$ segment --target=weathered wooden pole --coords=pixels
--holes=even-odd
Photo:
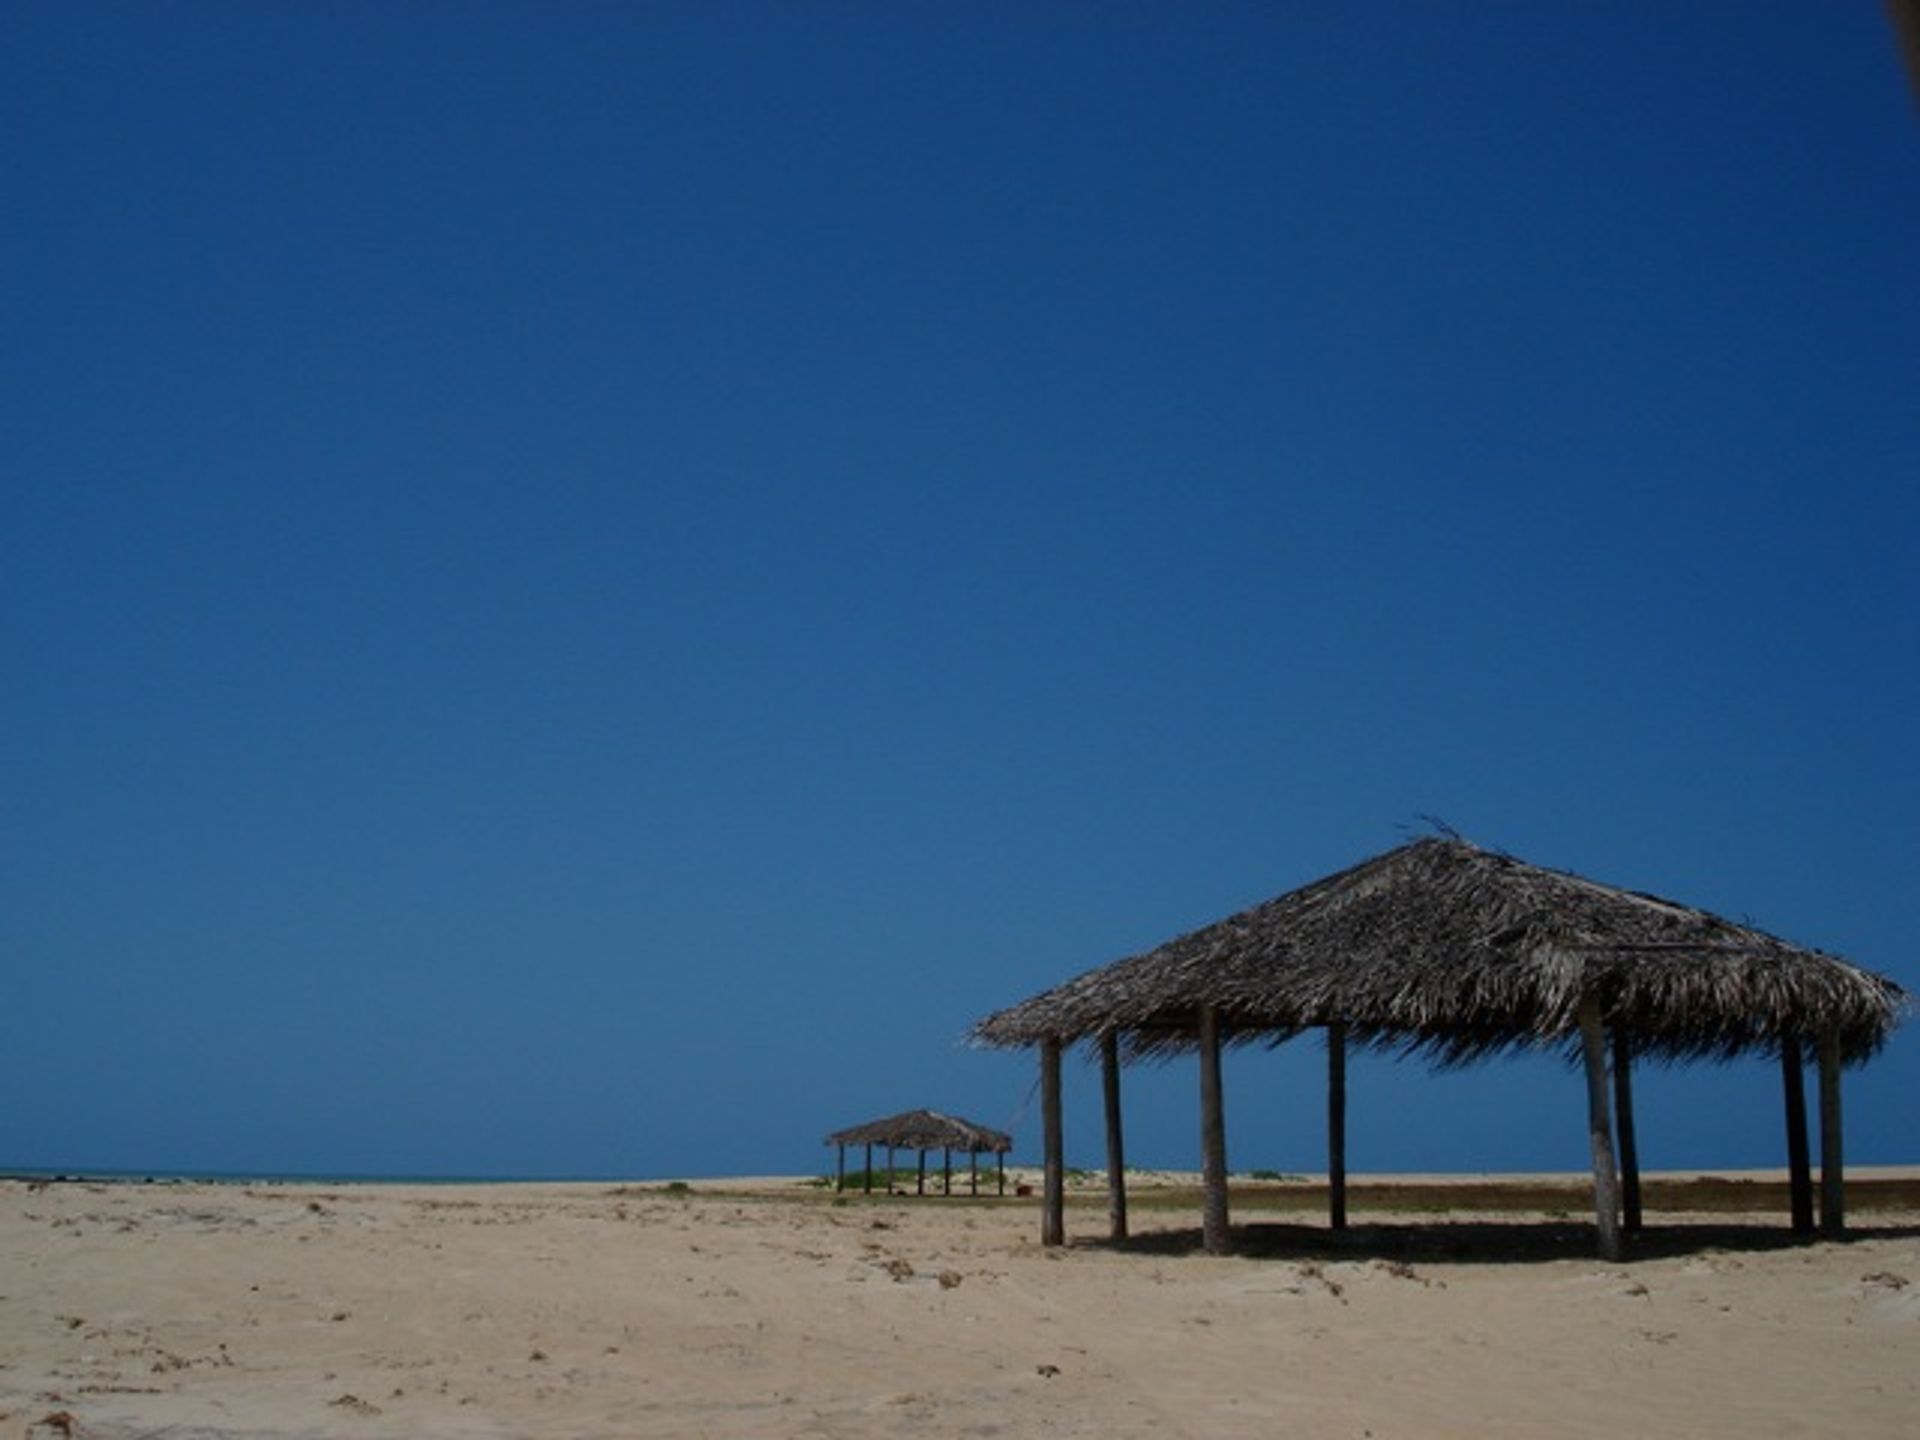
[[[1208,1254],[1227,1254],[1231,1247],[1227,1163],[1221,1065],[1221,1037],[1217,1010],[1210,1004],[1200,1007],[1198,1031],[1201,1105],[1203,1195],[1203,1245]]]
[[[943,1151],[943,1195],[950,1198],[952,1191],[952,1173],[951,1146],[944,1146]]]
[[[1050,1036],[1041,1042],[1041,1077],[1044,1165],[1042,1220],[1042,1242],[1044,1246],[1064,1245],[1064,1170],[1061,1107],[1061,1044],[1059,1038]]]
[[[865,1160],[864,1193],[872,1194],[873,1177],[872,1154],[873,1148],[870,1142],[865,1145]]]
[[[1845,1231],[1845,1216],[1840,1047],[1838,1033],[1829,1028],[1821,1034],[1818,1047],[1821,1169],[1820,1194],[1820,1229],[1824,1235],[1837,1236]]]
[[[843,1141],[837,1145],[836,1184],[836,1193],[842,1193],[845,1188],[845,1145]]]
[[[1623,1257],[1619,1223],[1618,1178],[1615,1166],[1609,1110],[1606,1045],[1601,1007],[1598,994],[1590,989],[1580,999],[1578,1014],[1582,1040],[1588,1104],[1588,1119],[1594,1188],[1594,1198],[1599,1253],[1605,1260],[1616,1261]]]
[[[1789,1176],[1791,1229],[1794,1234],[1806,1235],[1814,1232],[1813,1200],[1807,1115],[1803,1073],[1805,1064],[1799,1036],[1788,1036],[1782,1042],[1781,1055]]]
[[[1005,1193],[1005,1151],[996,1151],[998,1187],[998,1194],[1003,1198]]]
[[[1611,1032],[1614,1115],[1618,1138],[1622,1201],[1624,1214],[1623,1230],[1629,1236],[1642,1230],[1642,1196],[1632,1093],[1631,1060],[1631,1037],[1625,1029],[1616,1025]]]
[[[1118,1034],[1110,1031],[1101,1036],[1101,1058],[1106,1137],[1110,1238],[1123,1241],[1128,1235],[1128,1226],[1123,1127],[1122,1122]]]
[[[1344,1022],[1332,1022],[1327,1029],[1328,1091],[1328,1136],[1329,1223],[1333,1230],[1345,1229],[1347,1223],[1346,1126],[1346,1069],[1347,1027]]]
[[[919,1149],[918,1156],[916,1194],[923,1197],[925,1193],[926,1167],[926,1153],[925,1149]]]
[[[969,1182],[969,1197],[977,1197],[979,1180],[978,1151],[970,1149],[969,1154],[970,1169]]]

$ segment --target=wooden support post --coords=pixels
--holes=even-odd
[[[865,1160],[864,1193],[869,1195],[872,1193],[873,1177],[872,1154],[873,1148],[870,1142],[865,1145]]]
[[[1804,1056],[1799,1036],[1789,1036],[1782,1041],[1781,1058],[1784,1097],[1790,1196],[1790,1221],[1793,1234],[1806,1235],[1814,1232],[1813,1200],[1807,1115],[1804,1085]]]
[[[952,1175],[951,1146],[943,1147],[943,1195],[950,1198],[952,1191]]]
[[[1631,1036],[1617,1024],[1611,1032],[1614,1118],[1618,1138],[1624,1234],[1632,1235],[1642,1230],[1642,1195],[1632,1094],[1631,1059]]]
[[[1047,1037],[1041,1044],[1041,1087],[1044,1159],[1042,1222],[1042,1242],[1044,1246],[1061,1246],[1065,1240],[1064,1217],[1064,1170],[1061,1107],[1061,1045],[1058,1037]]]
[[[969,1154],[970,1171],[969,1176],[969,1197],[977,1197],[978,1193],[979,1172],[978,1161],[978,1151],[970,1149]]]
[[[926,1165],[926,1153],[925,1149],[919,1149],[918,1156],[916,1194],[923,1197],[925,1193]]]
[[[1616,1261],[1623,1257],[1619,1225],[1618,1182],[1613,1150],[1607,1080],[1606,1045],[1601,1007],[1598,995],[1590,989],[1582,997],[1578,1011],[1582,1040],[1588,1107],[1588,1123],[1594,1185],[1594,1198],[1599,1253],[1605,1260]]]
[[[1199,1060],[1200,1072],[1203,1192],[1203,1248],[1210,1254],[1227,1254],[1231,1248],[1227,1162],[1221,1064],[1221,1037],[1217,1010],[1211,1005],[1203,1005],[1199,1012]]]
[[[1838,1236],[1845,1231],[1845,1218],[1840,1047],[1837,1033],[1830,1029],[1821,1034],[1818,1048],[1821,1170],[1820,1193],[1820,1230],[1827,1236]]]
[[[1005,1151],[996,1151],[996,1163],[998,1182],[998,1196],[1005,1197]]]
[[[1788,1112],[1788,1213],[1795,1235],[1812,1235],[1812,1164],[1807,1147],[1807,1058],[1797,1035],[1789,1035],[1780,1044],[1780,1087]]]
[[[836,1194],[843,1192],[845,1188],[845,1145],[843,1141],[837,1145],[836,1183]]]
[[[1346,1167],[1346,1052],[1347,1028],[1345,1022],[1332,1022],[1327,1029],[1328,1082],[1328,1136],[1329,1224],[1333,1230],[1345,1229],[1347,1222]]]
[[[1120,1082],[1119,1043],[1117,1032],[1108,1032],[1101,1037],[1101,1053],[1108,1178],[1108,1202],[1110,1238],[1117,1241],[1128,1237],[1128,1224]]]

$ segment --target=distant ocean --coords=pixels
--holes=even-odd
[[[274,1172],[270,1171],[143,1170],[83,1168],[45,1168],[0,1166],[0,1180],[51,1182],[55,1181],[124,1184],[176,1184],[180,1183],[270,1185],[399,1185],[552,1184],[633,1182],[647,1177],[600,1175],[516,1175],[512,1174],[472,1175]]]

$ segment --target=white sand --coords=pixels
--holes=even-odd
[[[1044,1253],[1032,1202],[995,1207],[910,1199],[831,1203],[788,1182],[685,1198],[598,1185],[399,1188],[88,1185],[0,1183],[0,1437],[89,1436],[608,1436],[1602,1436],[1910,1436],[1920,1433],[1920,1214],[1863,1215],[1847,1243],[1764,1248],[1779,1226],[1698,1216],[1700,1242],[1621,1266],[1580,1255],[1525,1222],[1504,1221],[1489,1257],[1381,1259],[1363,1249],[1313,1258],[1311,1231],[1260,1257],[1208,1258],[1171,1245],[1124,1253],[1086,1244]],[[1137,1230],[1188,1227],[1188,1213],[1141,1211]],[[1073,1209],[1070,1231],[1096,1236],[1102,1212]]]

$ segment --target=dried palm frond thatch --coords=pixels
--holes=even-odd
[[[1873,1056],[1898,1021],[1908,997],[1896,983],[1839,958],[1684,905],[1536,866],[1450,837],[1423,838],[1135,956],[1087,973],[977,1023],[969,1036],[990,1047],[1022,1047],[1053,1037],[1066,1044],[1117,1033],[1136,1058],[1191,1049],[1201,1006],[1213,1006],[1229,1041],[1280,1040],[1309,1027],[1343,1023],[1355,1042],[1456,1063],[1509,1049],[1579,1047],[1577,1011],[1583,992],[1597,992],[1609,1026],[1631,1036],[1635,1052],[1658,1059],[1725,1058],[1833,1035],[1847,1064]]]
[[[924,1109],[920,1109],[876,1120],[828,1135],[824,1143],[839,1146],[877,1145],[904,1150],[951,1150],[972,1153],[1006,1153],[1012,1149],[1011,1136],[965,1120]]]

